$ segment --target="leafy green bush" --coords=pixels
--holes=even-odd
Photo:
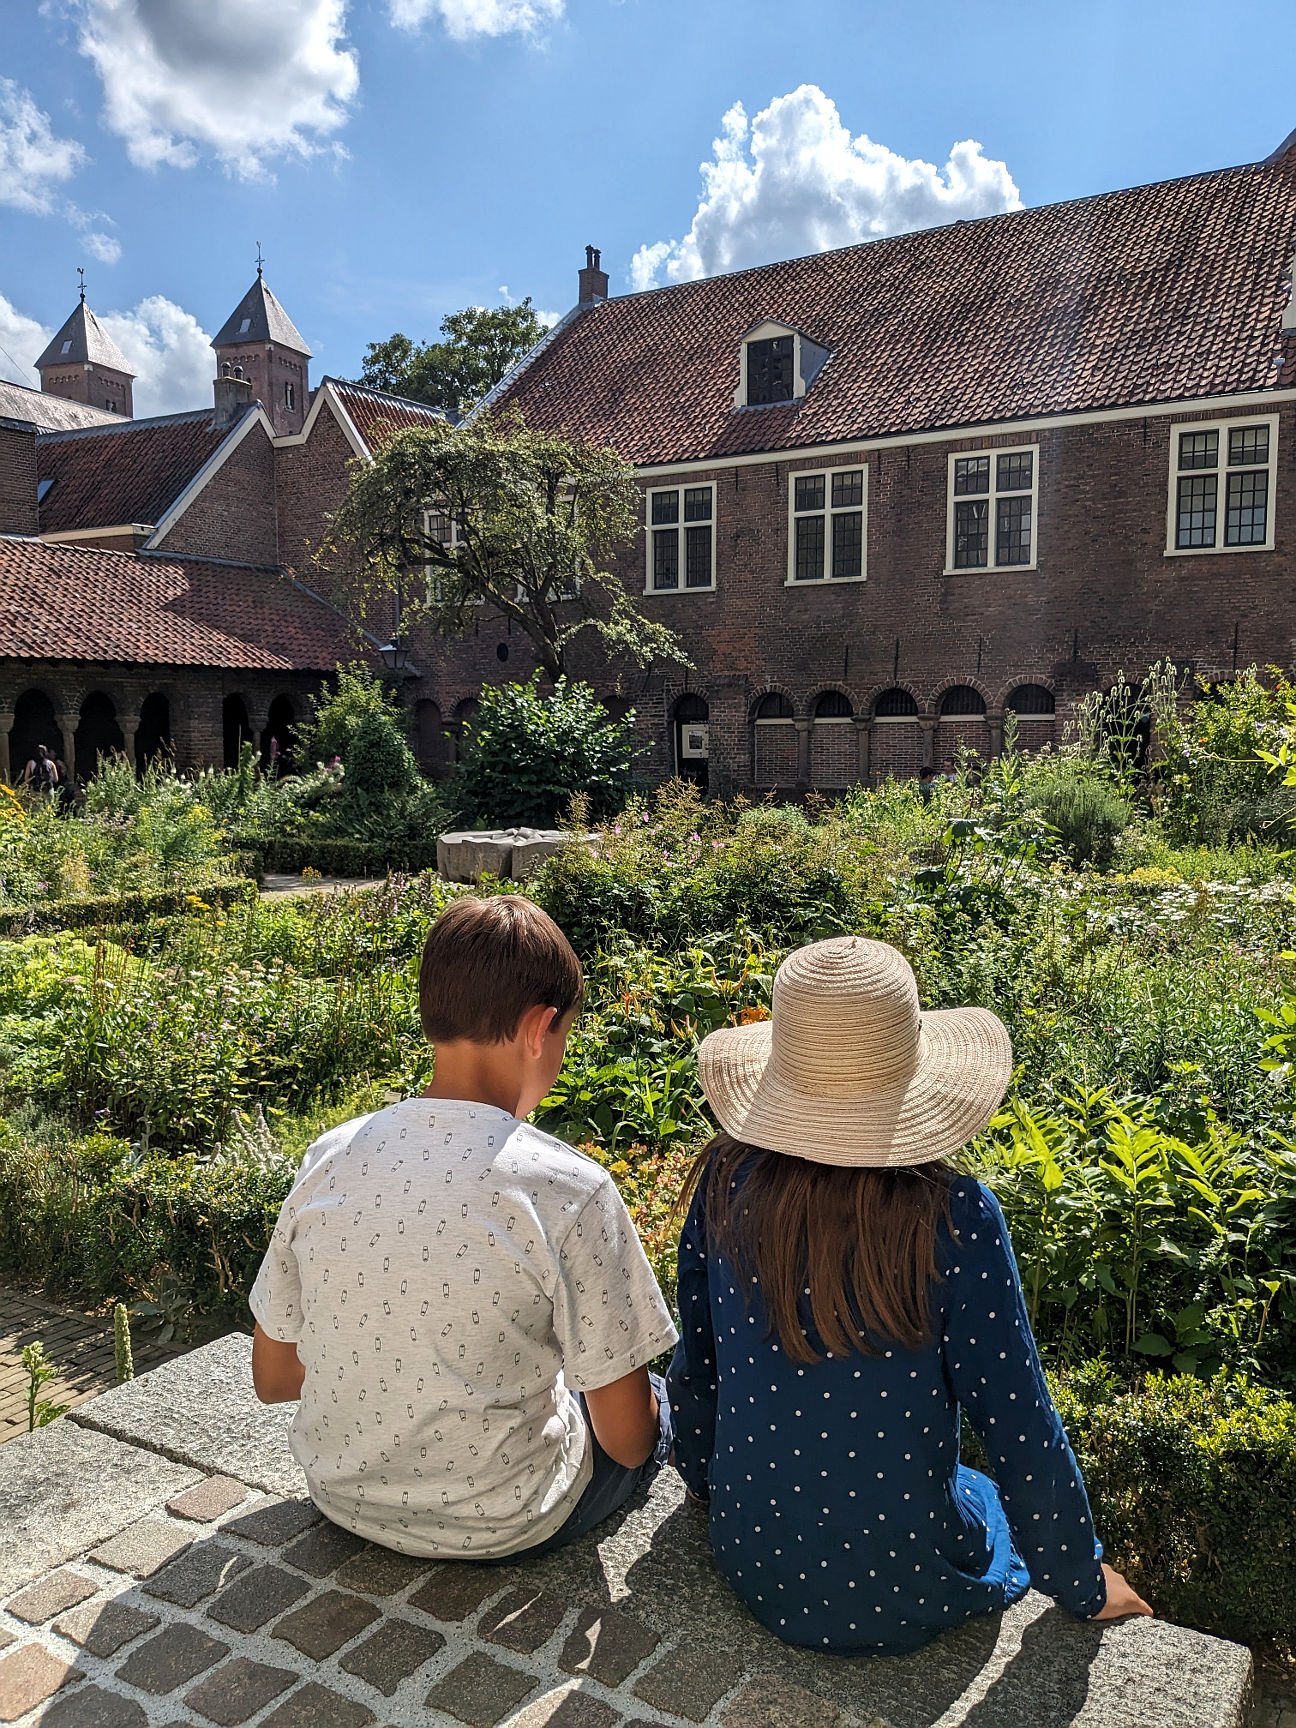
[[[1189,1375],[1153,1375],[1126,1390],[1107,1367],[1097,1363],[1057,1379],[1057,1402],[1079,1460],[1107,1556],[1151,1602],[1158,1615],[1239,1640],[1291,1639],[1296,1586],[1296,1404],[1267,1389],[1221,1373],[1208,1382]]]
[[[1092,865],[1101,870],[1111,867],[1119,837],[1129,825],[1132,815],[1129,804],[1109,783],[1095,777],[1070,776],[1057,779],[1040,794],[1038,807],[1043,818],[1059,835],[1061,842],[1075,862]]]
[[[335,685],[312,697],[309,714],[297,730],[297,744],[303,761],[329,763],[334,757],[344,761],[357,732],[369,722],[391,723],[398,735],[403,735],[400,712],[395,700],[383,683],[368,669],[360,665],[339,669]]]
[[[197,878],[186,886],[114,894],[81,899],[53,899],[37,904],[8,908],[0,906],[0,938],[20,936],[40,931],[91,929],[136,924],[198,910],[227,909],[245,900],[255,890],[246,877],[221,876],[213,878]]]
[[[391,871],[416,872],[436,869],[438,831],[419,837],[377,841],[332,838],[321,835],[306,837],[256,837],[243,840],[244,849],[258,876],[274,873],[300,875],[308,867],[327,877],[379,878]]]
[[[612,718],[588,686],[560,680],[550,695],[540,694],[537,673],[528,683],[483,687],[480,708],[467,731],[464,753],[451,778],[449,791],[467,820],[498,826],[521,825],[552,826],[565,814],[574,796],[584,798],[591,817],[600,818],[620,810],[631,791],[633,765],[644,749],[634,743],[632,714],[621,720]]]

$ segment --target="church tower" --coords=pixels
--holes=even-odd
[[[278,436],[301,431],[308,404],[308,367],[312,352],[264,280],[259,259],[255,281],[210,344],[216,352],[218,377],[242,377],[252,385],[252,398],[260,400]]]
[[[134,376],[125,357],[104,330],[87,304],[83,282],[78,305],[36,362],[43,392],[112,412],[133,417],[132,382]]]

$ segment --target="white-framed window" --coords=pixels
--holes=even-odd
[[[424,513],[424,532],[446,549],[457,550],[463,544],[458,523],[447,511],[432,509]],[[444,597],[443,579],[445,572],[438,566],[430,562],[425,567],[429,604],[440,603]],[[482,604],[480,596],[469,603]]]
[[[716,581],[715,484],[709,483],[650,489],[647,494],[646,593],[672,593],[715,589]]]
[[[862,464],[838,469],[792,473],[789,477],[789,521],[788,586],[827,581],[864,581],[866,574],[867,496],[867,465]]]
[[[1277,459],[1278,419],[1277,415],[1248,420],[1237,419],[1172,426],[1166,554],[1273,549],[1273,509]]]
[[[946,574],[975,570],[1030,569],[1036,566],[1038,471],[1038,446],[1031,445],[952,454],[949,458]]]

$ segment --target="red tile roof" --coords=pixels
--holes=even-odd
[[[445,415],[436,408],[347,381],[329,378],[323,381],[332,387],[364,443],[371,453],[396,432],[414,426],[445,424]]]
[[[355,658],[363,646],[360,634],[320,601],[277,572],[145,554],[140,556],[0,535],[0,658],[70,659],[209,668],[324,671]]]
[[[39,436],[36,443],[38,478],[54,480],[40,505],[40,526],[43,533],[140,523],[155,524],[229,434],[213,429],[210,408],[148,420],[128,421]]]
[[[1262,389],[1279,381],[1275,361],[1296,231],[1296,152],[1280,159],[930,230],[598,303],[563,328],[492,404],[518,406],[532,426],[610,443],[636,465],[811,446],[843,440]],[[764,318],[785,323],[830,346],[831,357],[803,400],[794,405],[734,410],[741,337]]]

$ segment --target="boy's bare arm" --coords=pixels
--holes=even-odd
[[[614,1461],[628,1468],[636,1468],[647,1460],[656,1445],[659,1431],[658,1402],[645,1368],[641,1368],[607,1386],[584,1395],[592,1427],[599,1443]]]
[[[267,1404],[299,1400],[305,1372],[295,1344],[271,1339],[257,1323],[253,1337],[252,1372],[254,1388],[260,1401]]]

